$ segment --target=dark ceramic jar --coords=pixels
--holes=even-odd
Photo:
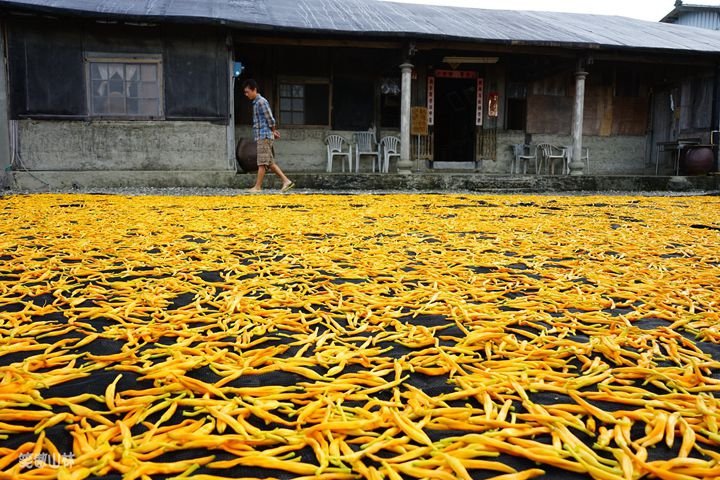
[[[684,170],[687,175],[703,175],[712,171],[714,164],[714,157],[712,149],[705,147],[698,147],[694,148],[690,148],[686,153],[684,157]]]
[[[236,153],[236,158],[239,169],[244,172],[255,172],[258,170],[257,161],[257,145],[255,141],[246,138],[242,138],[237,142]]]

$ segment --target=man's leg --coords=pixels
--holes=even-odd
[[[292,183],[282,171],[279,166],[275,163],[274,163],[269,166],[269,167],[272,172],[273,172],[281,179],[283,188],[288,186]]]
[[[262,186],[264,177],[265,176],[266,166],[264,165],[259,165],[255,185],[249,190],[252,192],[257,192],[262,190]]]

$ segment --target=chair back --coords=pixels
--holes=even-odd
[[[326,137],[325,141],[327,145],[330,152],[342,152],[346,141],[342,136],[338,135],[330,135]]]
[[[513,152],[516,157],[532,157],[537,151],[533,152],[531,145],[527,144],[513,144]]]
[[[542,153],[543,156],[546,157],[551,156],[553,153],[553,148],[551,144],[544,143],[542,144],[538,144],[537,146],[537,150]]]
[[[358,151],[365,152],[371,152],[375,150],[374,147],[376,143],[375,138],[375,134],[372,132],[354,132],[353,137],[354,143],[357,145]]]
[[[380,143],[385,153],[398,153],[399,149],[400,138],[393,136],[382,137]]]
[[[543,157],[547,158],[550,157],[561,157],[564,153],[565,149],[551,144],[545,143],[541,143],[543,144],[538,144],[537,149],[542,152]]]

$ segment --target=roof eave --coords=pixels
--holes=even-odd
[[[596,43],[528,40],[516,39],[490,39],[474,37],[465,37],[441,34],[393,31],[367,31],[363,32],[343,30],[321,29],[313,29],[236,21],[216,18],[189,16],[163,16],[103,13],[59,7],[52,7],[22,4],[10,1],[4,3],[14,5],[12,9],[18,13],[30,13],[57,16],[70,14],[83,19],[99,21],[150,24],[204,25],[261,32],[300,33],[316,35],[344,35],[357,38],[386,38],[414,40],[439,40],[453,42],[463,42],[481,45],[520,46],[546,48],[560,48],[580,51],[625,52],[629,51],[660,54],[681,53],[718,59],[718,52],[701,51],[682,49],[641,47]]]

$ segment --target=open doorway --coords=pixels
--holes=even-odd
[[[651,163],[655,166],[658,161],[662,163],[671,157],[665,158],[665,152],[668,148],[672,149],[670,144],[677,141],[679,126],[679,115],[675,114],[680,104],[680,90],[678,86],[672,85],[666,85],[661,88],[657,88],[653,94],[652,101],[652,118]],[[658,154],[664,157],[657,159]]]
[[[462,162],[475,161],[476,80],[467,78],[437,78],[435,94],[436,101],[435,108],[434,143],[434,162]]]

